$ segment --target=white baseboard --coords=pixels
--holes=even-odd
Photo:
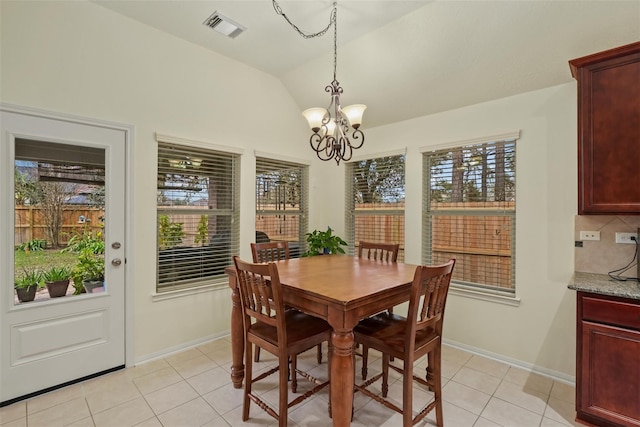
[[[514,366],[530,372],[534,373],[575,386],[575,376],[571,376],[561,372],[545,368],[532,364],[491,352],[455,341],[444,339],[443,344],[474,354]],[[231,331],[223,331],[223,332],[168,348],[161,351],[143,356],[136,359],[135,365],[138,365],[160,359],[185,350],[196,347],[206,343],[229,335]]]
[[[134,365],[138,365],[160,359],[201,345],[209,342],[229,335],[231,331],[227,330],[219,333],[188,342],[183,343],[179,345],[167,348],[157,352],[136,358]]]
[[[575,386],[575,376],[571,376],[561,372],[549,369],[498,354],[487,351],[483,349],[471,346],[451,340],[444,339],[443,344],[474,354],[498,361],[534,373],[574,386]]]

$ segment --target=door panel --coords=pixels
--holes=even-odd
[[[0,164],[0,194],[2,205],[0,212],[0,254],[0,277],[3,285],[0,291],[0,384],[0,403],[83,377],[124,365],[125,361],[125,263],[113,265],[111,259],[125,259],[125,173],[127,136],[125,130],[95,124],[2,110],[0,120],[1,129]],[[13,287],[15,259],[14,254],[14,160],[24,158],[24,147],[30,148],[33,157],[38,164],[39,179],[43,179],[41,165],[48,162],[72,165],[101,164],[104,171],[104,213],[105,267],[103,292],[60,297],[16,304]],[[69,180],[69,175],[59,171],[50,179]]]

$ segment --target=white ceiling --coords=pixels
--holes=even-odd
[[[530,0],[439,0],[387,1],[338,0],[338,61],[337,78],[343,87],[342,104],[367,103],[363,128],[381,125],[573,81],[568,66],[568,60],[640,40],[640,0]],[[94,0],[99,4],[116,12],[278,77],[302,110],[314,106],[328,106],[329,98],[323,88],[333,80],[333,27],[321,38],[304,39],[274,10],[271,0],[196,1],[162,0]],[[317,32],[328,24],[333,1],[328,0],[278,1],[284,12],[302,31]],[[248,28],[235,39],[227,38],[202,24],[215,10]]]

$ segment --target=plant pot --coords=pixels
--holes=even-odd
[[[104,282],[100,280],[86,280],[82,282],[85,289],[87,294],[88,293],[100,292],[102,287],[104,286]]]
[[[27,287],[14,288],[17,294],[19,302],[26,302],[33,301],[35,298],[36,291],[38,286],[34,284]]]
[[[46,285],[50,298],[53,298],[65,296],[69,285],[70,280],[62,280],[64,281],[46,282]]]

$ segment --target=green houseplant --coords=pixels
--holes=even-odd
[[[20,302],[28,302],[34,300],[37,289],[43,285],[43,276],[41,271],[37,270],[25,270],[23,275],[15,278],[14,283],[14,288]]]
[[[52,266],[51,268],[43,273],[45,284],[51,298],[61,297],[66,295],[71,276],[71,272],[69,268],[65,266]]]
[[[306,240],[308,244],[308,250],[305,254],[305,256],[312,256],[326,254],[334,254],[339,253],[344,254],[345,252],[341,246],[347,246],[347,243],[340,237],[333,234],[333,231],[329,226],[326,231],[315,230],[310,233],[306,233]]]
[[[104,271],[105,269],[103,257],[89,249],[86,249],[81,251],[78,257],[78,261],[72,273],[73,280],[75,289],[74,294],[79,294],[85,291],[88,293],[92,293],[96,289],[104,286]]]

